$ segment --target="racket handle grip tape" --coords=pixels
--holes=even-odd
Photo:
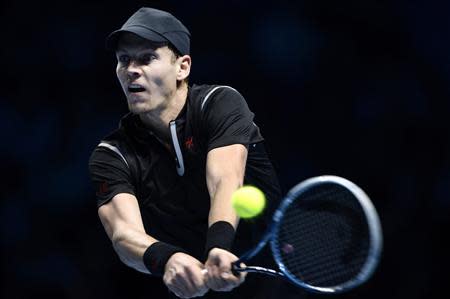
[[[233,275],[238,276],[240,272],[243,272],[244,270],[245,269],[240,267],[239,268],[238,263],[242,263],[239,261],[235,261],[237,262],[232,263],[231,270],[233,274]],[[208,270],[205,268],[201,270],[201,273],[204,275],[208,273]]]

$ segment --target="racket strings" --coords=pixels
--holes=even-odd
[[[315,286],[327,287],[340,285],[354,278],[358,275],[366,261],[370,243],[368,228],[364,213],[358,201],[351,192],[339,185],[330,183],[325,189],[323,185],[318,188],[313,187],[296,198],[287,210],[280,224],[276,241],[280,251],[280,258],[286,270],[298,279],[310,285]]]

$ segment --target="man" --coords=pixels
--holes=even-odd
[[[125,94],[130,112],[122,118],[119,128],[101,141],[92,153],[89,163],[91,176],[97,191],[99,216],[116,252],[125,264],[141,272],[161,277],[164,283],[172,293],[181,298],[189,298],[199,296],[229,298],[269,298],[269,284],[261,284],[257,277],[250,275],[245,284],[246,274],[232,275],[231,264],[237,257],[257,243],[280,196],[279,185],[273,168],[264,149],[263,138],[243,97],[231,87],[207,85],[187,85],[191,67],[190,46],[190,33],[180,21],[167,12],[150,8],[141,8],[127,20],[120,30],[115,31],[107,38],[107,46],[115,51],[117,59],[117,76]],[[230,204],[231,194],[244,183],[254,185],[262,189],[268,198],[268,207],[263,216],[248,222],[240,221]],[[260,263],[265,262],[262,254]]]

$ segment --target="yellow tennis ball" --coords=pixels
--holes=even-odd
[[[243,186],[235,191],[232,196],[232,205],[238,215],[242,218],[251,218],[256,216],[260,214],[263,210],[265,206],[266,200],[264,193],[259,189],[253,186]]]

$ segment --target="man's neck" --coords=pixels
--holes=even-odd
[[[176,90],[172,98],[168,100],[168,105],[164,109],[158,110],[153,111],[141,114],[139,116],[142,122],[155,134],[161,139],[166,141],[170,139],[170,134],[169,125],[170,121],[176,119],[186,103],[188,91],[188,84],[183,83],[181,87]]]

